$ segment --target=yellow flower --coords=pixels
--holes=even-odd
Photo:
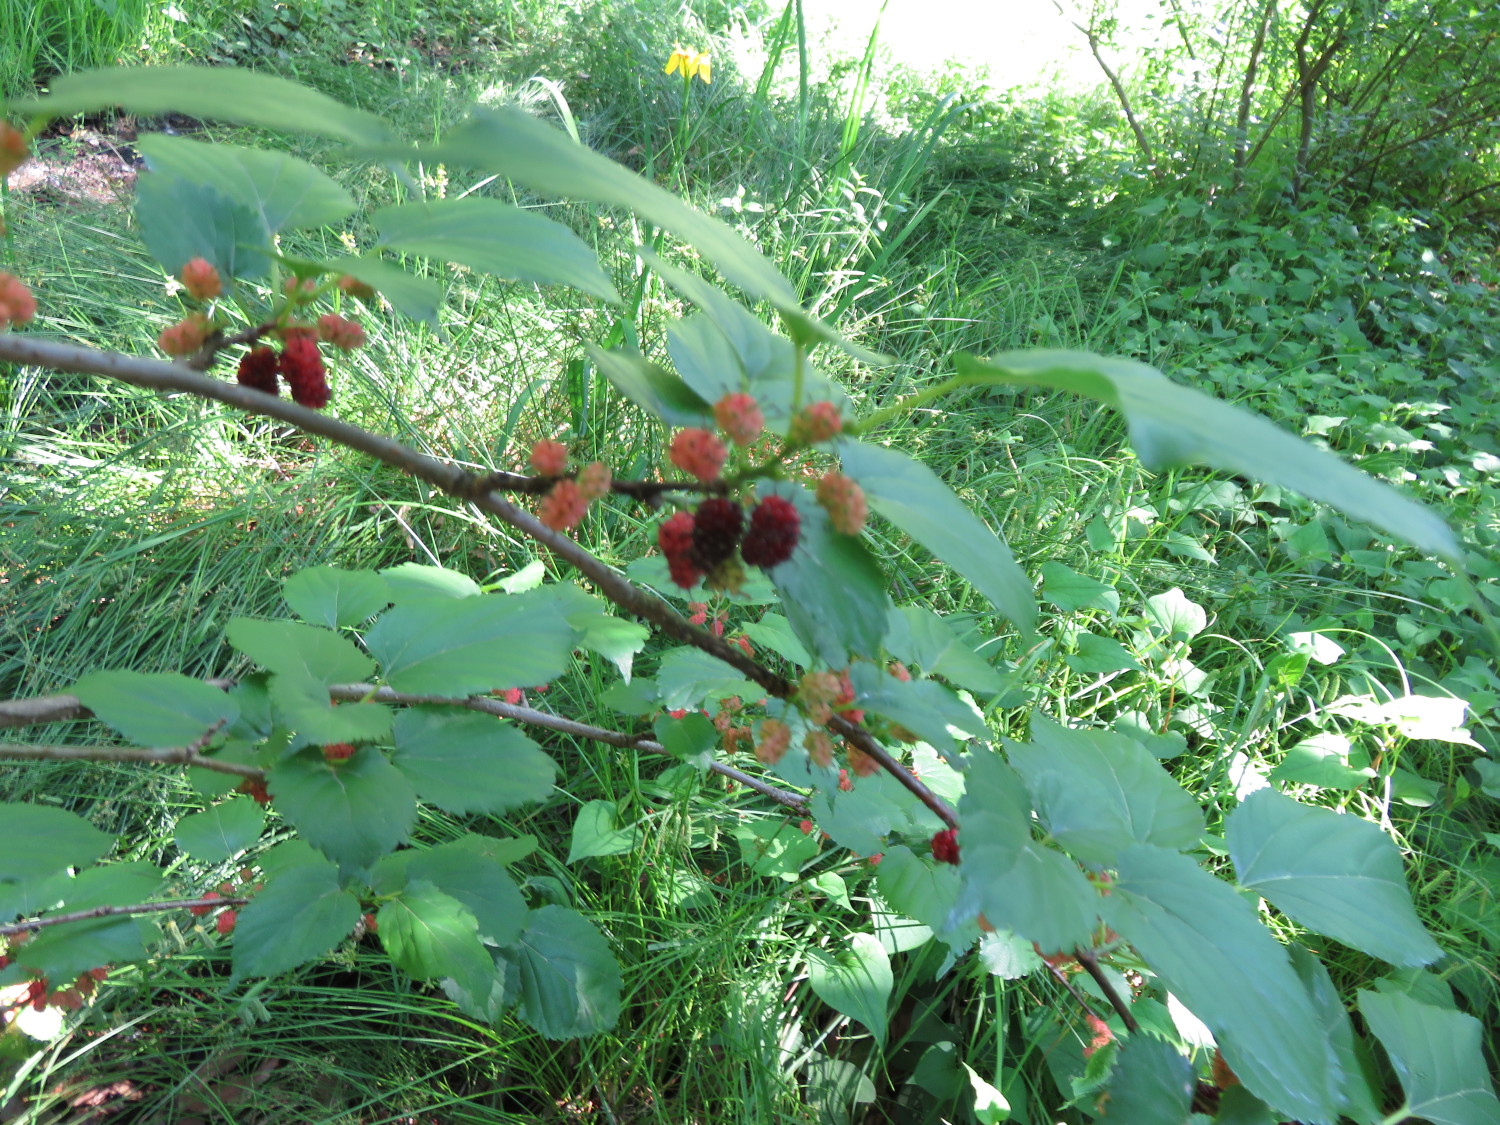
[[[696,76],[706,83],[711,83],[711,56],[709,52],[699,53],[678,45],[674,50],[663,72],[670,75],[679,71],[689,80]]]

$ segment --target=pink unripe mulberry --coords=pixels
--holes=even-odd
[[[208,300],[222,294],[222,285],[220,276],[215,266],[202,257],[195,257],[184,265],[181,272],[181,280],[189,296],[197,300]]]
[[[741,544],[741,556],[748,565],[767,568],[781,564],[789,559],[797,543],[800,530],[800,517],[794,505],[782,497],[770,496],[758,503],[750,516],[749,527]]]
[[[804,746],[814,764],[823,768],[831,767],[834,759],[834,747],[833,740],[826,731],[820,729],[809,731],[804,738]]]
[[[609,494],[612,484],[612,474],[610,468],[603,461],[593,461],[579,471],[577,479],[580,490],[585,498],[592,501]]]
[[[320,339],[344,351],[350,351],[363,346],[366,341],[365,333],[362,327],[357,321],[331,313],[320,316],[317,323],[318,333]]]
[[[546,439],[537,441],[530,452],[530,462],[535,471],[540,475],[549,477],[560,476],[566,471],[568,457],[567,448],[563,443]]]
[[[162,330],[157,341],[162,351],[171,356],[189,356],[201,349],[213,329],[212,325],[202,313],[193,313],[180,321]]]
[[[767,767],[773,766],[783,757],[790,745],[791,732],[786,723],[776,719],[766,719],[761,723],[754,753],[758,762]]]
[[[703,571],[694,560],[693,533],[695,520],[690,512],[678,512],[658,527],[658,544],[668,564],[672,581],[683,589],[691,589],[703,576]]]
[[[575,480],[565,478],[558,481],[543,499],[538,509],[538,517],[544,525],[556,531],[567,531],[577,526],[586,515],[589,503]]]
[[[755,399],[749,394],[739,392],[726,395],[714,407],[715,420],[721,431],[736,445],[743,447],[751,444],[760,437],[765,425],[764,417]]]
[[[718,436],[702,428],[687,428],[678,432],[671,442],[669,457],[674,466],[704,482],[717,480],[728,455],[727,448]]]
[[[802,445],[813,445],[826,441],[842,431],[842,421],[839,407],[830,401],[811,403],[793,417],[788,436],[790,443]]]
[[[0,332],[10,324],[23,327],[34,317],[36,310],[36,301],[28,287],[18,278],[8,272],[0,272]]]
[[[252,348],[240,359],[237,374],[237,381],[242,385],[274,396],[278,394],[278,358],[274,349],[266,346]]]
[[[870,777],[879,771],[880,767],[876,759],[860,748],[852,744],[846,744],[846,759],[849,768],[857,777]]]
[[[845,535],[858,535],[863,529],[868,517],[868,506],[863,492],[858,484],[837,471],[830,471],[820,481],[816,490],[816,496],[819,503],[828,513],[830,522],[835,530]]]
[[[27,140],[23,133],[6,123],[0,121],[0,179],[3,179],[27,160],[29,156]]]
[[[795,698],[798,704],[813,723],[819,725],[825,724],[832,718],[834,707],[843,695],[843,684],[839,674],[827,671],[812,671],[804,674],[799,683]]]

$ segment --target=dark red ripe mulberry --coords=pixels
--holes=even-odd
[[[939,862],[956,865],[959,861],[959,846],[957,840],[957,831],[953,829],[946,829],[936,833],[932,838],[931,845],[933,858]]]
[[[693,547],[695,562],[705,570],[710,570],[731,556],[739,544],[744,524],[743,511],[737,502],[722,498],[708,498],[701,503],[694,516]]]
[[[694,546],[694,517],[692,513],[679,512],[661,524],[658,529],[658,544],[668,564],[673,582],[683,588],[692,588],[703,576],[703,570],[695,563]]]
[[[287,383],[293,400],[300,405],[314,409],[322,409],[329,401],[329,390],[321,357],[316,339],[299,335],[287,341],[279,359],[279,371]]]
[[[240,358],[237,376],[237,381],[242,385],[274,396],[278,394],[278,381],[277,377],[278,359],[276,352],[271,347],[261,346],[252,349]]]
[[[759,502],[751,514],[748,530],[741,545],[741,554],[746,564],[764,568],[772,567],[786,561],[791,555],[797,543],[800,527],[800,517],[794,505],[781,497],[771,496]]]

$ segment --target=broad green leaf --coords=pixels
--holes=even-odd
[[[396,311],[410,319],[436,327],[438,323],[438,311],[444,299],[444,290],[441,284],[428,278],[416,276],[399,267],[372,254],[367,256],[348,256],[316,262],[317,267],[332,273],[349,275],[371,287],[387,300]]]
[[[837,444],[844,472],[861,486],[871,509],[901,529],[969,581],[985,597],[1024,632],[1033,629],[1037,615],[1029,578],[1016,562],[1008,546],[955,495],[928,467],[896,449],[844,439]]]
[[[503,278],[547,285],[567,285],[614,302],[620,298],[599,264],[597,256],[572,230],[544,216],[491,198],[471,197],[390,206],[374,211],[370,216],[383,246],[399,251],[456,263]]]
[[[693,712],[676,719],[669,715],[661,715],[653,724],[654,733],[664,749],[676,757],[701,769],[706,769],[715,758],[724,738],[710,720],[700,712]]]
[[[1100,675],[1111,672],[1126,670],[1143,670],[1143,666],[1123,645],[1114,639],[1087,632],[1074,634],[1072,640],[1078,652],[1064,658],[1068,666],[1078,672],[1088,675]]]
[[[1133,843],[1151,844],[1173,850],[1194,848],[1205,828],[1198,802],[1177,784],[1148,751],[1132,739],[1112,731],[1068,729],[1039,714],[1033,717],[1029,743],[1006,742],[1007,757],[1030,791],[1043,824],[1062,847],[1086,863],[1109,867],[1119,851]]]
[[[1106,922],[1134,947],[1167,988],[1212,1031],[1227,1062],[1251,1092],[1284,1113],[1320,1125],[1333,1125],[1341,1103],[1341,1074],[1308,992],[1289,963],[1286,952],[1262,925],[1253,906],[1226,883],[1213,877],[1189,858],[1158,848],[1138,844],[1121,853],[1111,894],[1099,901]]]
[[[147,946],[160,940],[160,932],[154,920],[148,917],[109,916],[45,929],[21,947],[18,963],[32,974],[63,982],[75,980],[80,974],[94,967],[143,961],[148,957]]]
[[[712,420],[711,404],[701,398],[677,375],[639,356],[620,350],[606,350],[587,342],[585,349],[590,358],[615,388],[630,401],[671,426],[701,426]]]
[[[1213,1119],[1213,1125],[1278,1125],[1278,1119],[1266,1105],[1241,1085],[1235,1085],[1221,1092],[1218,1112]],[[1361,1121],[1378,1121],[1380,1116],[1376,1111],[1369,1117],[1357,1119]]]
[[[236,703],[220,689],[178,673],[144,673],[121,671],[106,671],[87,674],[74,685],[73,693],[101,721],[138,746],[169,747],[190,745],[217,725],[232,723],[239,713]]]
[[[147,901],[157,894],[165,881],[165,871],[150,863],[141,860],[88,867],[74,875],[63,873],[46,880],[39,889],[38,897],[42,904],[37,913],[58,908],[66,913],[102,906],[131,905]]]
[[[1255,891],[1302,925],[1397,965],[1412,967],[1436,961],[1443,953],[1420,923],[1406,887],[1400,855],[1392,840],[1376,826],[1357,817],[1297,802],[1267,787],[1249,795],[1228,817],[1225,837],[1241,884]]]
[[[743,631],[757,647],[770,650],[798,668],[807,668],[813,661],[806,648],[797,638],[786,618],[779,614],[767,613],[757,622],[749,623],[743,626]]]
[[[1334,454],[1319,449],[1257,415],[1192,388],[1173,383],[1155,369],[1139,362],[1078,352],[1044,350],[1004,353],[981,360],[964,354],[955,358],[959,374],[973,381],[990,380],[998,384],[1051,386],[1087,395],[1114,407],[1125,415],[1133,447],[1149,467],[1156,469],[1199,463],[1289,489],[1325,503],[1408,542],[1426,552],[1457,562],[1463,557],[1456,538],[1440,517],[1395,489],[1356,470]]]
[[[567,862],[571,865],[580,859],[627,854],[637,846],[640,833],[633,827],[617,828],[618,809],[613,801],[594,800],[586,803],[579,811],[574,823]]]
[[[1047,561],[1041,567],[1043,597],[1063,611],[1074,612],[1089,609],[1101,610],[1113,616],[1119,612],[1119,594],[1112,586],[1081,574],[1055,561]]]
[[[515,842],[468,835],[417,853],[405,863],[406,876],[412,880],[425,880],[460,903],[474,915],[480,937],[497,945],[509,945],[519,936],[524,926],[527,910],[524,898],[502,862],[501,853],[517,851]]]
[[[386,613],[365,635],[366,645],[382,666],[386,680],[396,691],[458,698],[506,686],[543,684],[555,678],[568,668],[576,630],[553,614],[550,604],[534,591],[514,595],[494,594],[462,599],[434,599],[400,603]]]
[[[1271,772],[1269,780],[1286,784],[1305,784],[1323,788],[1358,789],[1377,774],[1367,765],[1356,766],[1349,761],[1356,747],[1349,738],[1332,731],[1320,731],[1290,747],[1282,761]],[[1361,761],[1368,760],[1361,750]]]
[[[138,177],[134,213],[143,244],[167,272],[177,276],[187,262],[198,256],[212,263],[226,283],[236,278],[251,280],[264,276],[269,268],[270,241],[252,211],[211,186],[192,183],[166,174],[149,172]]]
[[[995,753],[979,749],[971,755],[964,796],[958,806],[960,822],[960,871],[965,887],[959,910],[972,914],[982,912],[995,928],[1011,930],[1034,942],[1048,955],[1090,943],[1101,897],[1071,859],[1032,840],[1030,797],[1017,774]]]
[[[981,1125],[995,1125],[1011,1120],[1011,1106],[998,1088],[983,1078],[965,1062],[962,1065],[969,1078],[974,1097],[974,1115]]]
[[[631,677],[634,655],[643,649],[650,635],[645,627],[612,614],[607,603],[571,582],[564,582],[536,589],[531,596],[541,602],[546,602],[577,631],[576,646],[605,657],[617,666],[627,683]]]
[[[959,686],[981,694],[995,694],[1005,687],[1004,677],[978,652],[951,620],[944,618],[921,606],[911,605],[893,608],[889,614],[885,646],[890,655],[903,662],[920,667],[925,674],[941,676]]]
[[[831,954],[815,948],[808,951],[809,983],[814,993],[834,1010],[858,1022],[871,1032],[878,1046],[883,1050],[887,1039],[887,1005],[893,985],[893,977],[888,955],[873,935],[858,933],[851,936],[848,947]]]
[[[691,646],[683,646],[663,652],[656,677],[661,704],[668,711],[699,707],[708,702],[736,695],[746,699],[754,693],[758,699],[760,689],[744,678],[741,672],[715,657]]]
[[[273,976],[319,958],[346,939],[361,916],[360,902],[352,893],[339,889],[337,868],[320,858],[311,862],[300,862],[267,878],[265,887],[239,912],[233,943],[233,977],[236,981],[252,976]]]
[[[1176,640],[1191,639],[1207,627],[1207,616],[1203,608],[1186,597],[1180,588],[1175,587],[1165,592],[1146,599],[1145,618],[1155,633]]]
[[[858,856],[870,856],[883,851],[887,834],[911,828],[916,817],[925,818],[916,831],[931,833],[940,825],[935,816],[923,808],[910,793],[889,775],[881,772],[866,778],[853,778],[853,788],[847,792],[838,787],[838,774],[834,769],[818,770],[814,766],[806,783],[819,787],[811,801],[810,810],[819,830],[827,834],[838,845],[849,849]],[[800,751],[783,757],[777,768],[779,773],[798,755],[807,763],[806,753]]]
[[[1134,1034],[1121,1046],[1109,1084],[1100,1119],[1125,1125],[1185,1125],[1188,1119],[1195,1082],[1192,1064],[1173,1044],[1148,1035]]]
[[[413,881],[382,905],[377,915],[377,932],[382,945],[396,966],[418,981],[451,978],[467,993],[481,996],[488,990],[497,969],[478,934],[476,917],[463,903],[424,880]]]
[[[491,716],[439,707],[418,706],[404,709],[395,718],[393,763],[423,800],[453,813],[479,812],[497,814],[549,797],[557,776],[557,764],[518,728]]]
[[[462,572],[437,566],[408,562],[378,572],[386,582],[395,604],[435,597],[463,598],[482,595],[483,591],[477,582]]]
[[[220,803],[203,812],[189,815],[178,821],[175,834],[176,844],[195,859],[206,862],[217,862],[228,859],[251,846],[259,839],[265,822],[265,811],[248,796]]]
[[[934,747],[956,749],[958,739],[983,738],[988,732],[982,716],[947,687],[933,680],[898,680],[876,665],[861,661],[853,666],[850,680],[856,691],[856,706],[904,726]]]
[[[235,617],[230,621],[226,635],[233,646],[261,666],[288,677],[325,685],[366,680],[374,674],[376,666],[351,640],[326,628],[288,620],[266,621]]]
[[[1319,1017],[1322,1033],[1333,1048],[1342,1079],[1340,1084],[1341,1112],[1361,1123],[1376,1121],[1381,1117],[1375,1096],[1365,1074],[1348,1011],[1327,969],[1317,957],[1304,947],[1294,944],[1288,948],[1292,965],[1307,990]]]
[[[376,748],[366,746],[344,762],[328,763],[319,749],[304,750],[278,762],[269,772],[267,783],[278,811],[287,817],[305,840],[345,868],[364,869],[406,839],[416,820],[416,799],[408,782]]]
[[[263,73],[229,67],[172,66],[168,67],[112,67],[83,71],[54,79],[49,95],[12,102],[13,110],[29,115],[68,116],[120,106],[136,114],[151,116],[174,113],[288,132],[311,133],[359,143],[379,143],[394,135],[389,123],[376,115],[353,108],[295,82]]]
[[[270,696],[277,710],[279,724],[295,732],[299,745],[339,742],[383,742],[391,734],[393,715],[390,707],[373,701],[333,703],[324,684],[300,676],[276,674],[270,678]]]
[[[978,935],[978,925],[967,924],[949,932],[948,921],[961,892],[961,880],[957,867],[923,861],[903,844],[886,849],[876,870],[876,884],[883,899],[896,911],[926,925],[959,953],[971,946]]]
[[[32,804],[0,803],[0,880],[21,882],[45,877],[66,867],[87,864],[98,858],[114,844],[113,837],[95,828],[78,815],[56,807]]]
[[[873,658],[879,654],[890,603],[886,591],[886,578],[861,538],[841,535],[831,530],[826,513],[807,489],[787,482],[776,482],[760,487],[761,495],[777,495],[793,503],[800,516],[799,542],[790,559],[767,572],[783,599],[783,608],[796,635],[810,653],[833,668],[848,665],[851,655]]]
[[[589,921],[574,910],[550,904],[530,913],[525,931],[507,954],[516,966],[520,976],[522,1018],[543,1035],[553,1039],[575,1038],[613,1028],[619,1016],[622,984],[619,969],[605,939]]]
[[[1491,1125],[1500,1120],[1500,1100],[1496,1097],[1481,1043],[1484,1029],[1478,1020],[1468,1014],[1429,1005],[1402,994],[1359,991],[1358,1005],[1372,1033],[1383,1044],[1401,1081],[1409,1114],[1437,1125]]]
[[[312,165],[287,153],[223,143],[205,143],[177,136],[150,134],[140,136],[136,143],[153,174],[164,174],[192,183],[208,185],[255,215],[265,241],[286,230],[336,225],[356,209],[354,199],[344,188]]]
[[[724,336],[704,313],[696,313],[684,318],[668,321],[667,338],[668,353],[675,369],[691,390],[708,402],[717,402],[727,394],[744,390],[745,377],[739,359]],[[767,404],[761,404],[763,414]]]
[[[1019,979],[1044,967],[1044,962],[1036,952],[1032,943],[1008,930],[981,933],[977,952],[982,965],[987,972],[1006,980]]]
[[[815,835],[805,834],[793,823],[776,818],[769,818],[735,826],[733,833],[740,846],[742,859],[755,874],[790,882],[798,879],[802,869],[818,855],[821,847]]]
[[[283,597],[294,613],[311,624],[334,628],[359,625],[385,608],[392,600],[389,585],[383,577],[370,570],[347,570],[330,566],[319,566],[299,570],[283,582]]]
[[[643,218],[678,235],[716,265],[728,281],[753,297],[768,300],[805,339],[830,341],[864,362],[879,362],[883,358],[849,344],[830,329],[803,313],[790,283],[754,248],[728,225],[697,212],[673,194],[583,146],[519,108],[508,106],[494,109],[480,109],[436,144],[414,150],[380,149],[373,155],[466,165],[497,174],[540,193],[627,207]]]

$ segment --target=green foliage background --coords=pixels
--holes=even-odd
[[[979,76],[903,74],[879,58],[823,59],[798,48],[795,8],[660,5],[263,3],[96,17],[12,0],[0,15],[36,31],[4,88],[115,60],[231,62],[280,72],[425,134],[447,129],[487,90],[538,102],[596,147],[737,223],[795,283],[807,306],[902,363],[878,370],[827,364],[863,414],[937,383],[951,354],[1077,348],[1140,359],[1312,437],[1442,511],[1463,541],[1474,588],[1434,561],[1282,489],[1195,470],[1146,472],[1114,416],[1050,391],[970,388],[911,416],[899,440],[988,520],[1042,585],[1041,639],[986,716],[1000,733],[1018,737],[1032,710],[1140,736],[1207,810],[1209,835],[1262,780],[1382,826],[1402,847],[1422,918],[1448,955],[1431,970],[1391,970],[1365,953],[1331,946],[1332,985],[1374,1024],[1416,1004],[1435,1027],[1458,1010],[1479,1018],[1485,1059],[1497,1064],[1500,925],[1500,676],[1478,607],[1500,608],[1499,277],[1492,99],[1500,99],[1494,14],[1454,4],[1344,5],[1300,51],[1341,51],[1306,131],[1298,89],[1298,37],[1316,2],[1267,28],[1246,129],[1237,103],[1257,24],[1229,27],[1220,80],[1184,84],[1165,50],[1120,69],[1142,133],[1126,126],[1116,96],[996,90]],[[800,834],[761,801],[684,770],[558,735],[547,747],[564,771],[549,801],[508,816],[430,814],[418,832],[435,844],[490,826],[540,841],[516,869],[531,896],[596,918],[624,967],[625,1007],[613,1033],[559,1045],[512,1019],[482,1027],[366,949],[212,1008],[230,969],[204,933],[105,991],[92,1026],[141,1025],[150,1034],[87,1040],[76,1033],[24,1054],[9,1084],[44,1111],[62,1080],[96,1086],[126,1073],[143,1090],[142,1121],[228,1100],[246,1060],[277,1060],[278,1078],[253,1092],[284,1119],[799,1121],[969,1119],[977,1079],[994,1080],[1020,1120],[1087,1120],[1094,1103],[1073,1083],[1089,1033],[1052,980],[1016,970],[1031,951],[988,948],[945,974],[940,944],[916,945],[876,912],[878,947],[853,954],[892,973],[886,1052],[875,1052],[838,989],[847,932],[869,928],[871,889],[893,898],[896,876]],[[0,497],[0,695],[57,692],[99,667],[214,675],[247,670],[225,639],[231,617],[279,615],[280,580],[301,567],[441,563],[489,582],[534,562],[528,545],[414,484],[349,454],[183,402],[74,377],[6,370],[0,393],[6,483]],[[659,428],[614,396],[580,344],[580,312],[563,294],[457,270],[442,331],[380,323],[339,372],[340,414],[448,458],[509,463],[564,419],[577,448],[637,477],[659,454]],[[11,193],[5,267],[36,282],[47,330],[140,353],[179,312],[120,210]],[[161,810],[198,805],[187,786],[107,765],[47,764],[0,771],[0,800],[60,802],[159,863],[177,854]],[[617,213],[578,204],[553,209],[598,252],[628,306],[610,340],[657,350],[675,296],[632,262]],[[998,628],[977,591],[885,524],[874,547],[896,570],[899,597],[957,617],[991,658]],[[718,69],[686,115],[660,64],[676,40],[711,48],[746,35],[764,47],[760,74]],[[580,667],[534,697],[559,714],[617,724],[606,676]],[[592,515],[580,539],[622,565],[653,541],[651,522],[620,507]],[[363,209],[407,202],[375,179],[341,172],[322,141],[297,138],[292,150],[335,173]],[[176,858],[184,892],[213,887],[228,873]],[[312,259],[342,252],[329,230],[289,249]],[[42,150],[66,164],[89,142],[60,132]],[[1411,698],[1464,700],[1460,722]],[[757,627],[754,608],[729,607],[730,629]],[[463,190],[431,166],[424,191]],[[214,129],[212,139],[256,143],[252,133]],[[1377,1079],[1405,1064],[1373,1060]]]

